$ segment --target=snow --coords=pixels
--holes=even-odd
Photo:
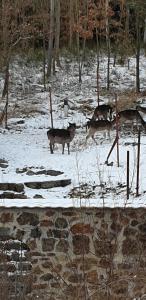
[[[136,190],[137,134],[120,133],[119,146],[120,152],[120,166],[117,168],[117,156],[115,147],[109,159],[110,165],[105,164],[106,159],[115,138],[115,129],[111,133],[111,140],[104,138],[103,133],[98,133],[96,136],[97,146],[91,138],[86,142],[86,131],[85,127],[86,119],[86,114],[89,118],[93,114],[91,112],[84,114],[80,108],[83,103],[90,103],[94,110],[97,104],[96,95],[96,66],[93,62],[88,75],[85,68],[82,85],[78,85],[77,66],[72,65],[71,70],[67,73],[63,70],[57,72],[56,77],[52,78],[52,97],[53,107],[54,127],[59,128],[66,128],[69,122],[76,122],[77,128],[75,137],[71,143],[70,155],[67,154],[67,148],[65,148],[65,154],[62,156],[62,150],[60,145],[55,145],[55,154],[50,154],[49,145],[47,138],[47,130],[50,126],[49,103],[49,92],[43,92],[43,86],[40,84],[42,76],[40,67],[26,66],[20,68],[18,60],[11,68],[12,80],[11,86],[12,90],[10,95],[11,99],[10,106],[13,112],[14,105],[19,102],[19,108],[10,115],[8,123],[9,130],[0,127],[0,158],[8,161],[8,168],[0,168],[0,182],[9,182],[22,183],[30,181],[40,181],[64,179],[71,179],[71,185],[56,188],[35,190],[25,187],[25,193],[28,199],[0,199],[0,205],[10,207],[14,206],[21,207],[69,207],[92,206],[99,207],[103,206],[114,207],[135,207],[146,206],[146,135],[142,132],[141,137],[140,176],[140,196],[135,198]],[[135,85],[135,58],[131,58],[130,63],[130,68],[128,71],[127,66],[111,66],[111,74],[113,91],[122,91],[130,88]],[[26,172],[18,173],[16,169],[24,169],[36,171],[41,169],[62,171],[64,173],[58,176],[40,175],[27,175]],[[127,201],[126,197],[126,163],[127,151],[130,151],[130,196]],[[106,66],[107,60],[101,57],[102,62],[100,73],[100,85],[105,87],[106,77]],[[141,63],[141,81],[144,89],[146,86],[146,59],[142,56]],[[69,116],[64,119],[63,100],[66,96],[71,101],[69,109]],[[24,73],[30,75],[29,89],[37,86],[37,90],[24,94],[24,88],[27,87],[27,76],[23,78]],[[104,102],[114,100],[107,95],[101,97]],[[23,109],[27,110],[39,110],[33,114],[25,113]],[[78,190],[80,194],[71,196],[72,189]],[[17,77],[19,80],[19,86],[13,86]],[[146,101],[143,97],[140,101],[146,105]],[[32,198],[37,194],[44,198]],[[18,124],[23,118],[24,124]]]

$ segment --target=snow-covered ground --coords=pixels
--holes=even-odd
[[[56,145],[54,154],[50,154],[49,146],[47,138],[47,129],[51,124],[49,110],[49,92],[43,92],[43,86],[41,85],[42,75],[42,68],[23,64],[23,67],[16,61],[11,68],[10,116],[8,122],[9,130],[5,130],[2,126],[0,129],[0,159],[4,159],[9,163],[7,168],[0,168],[0,182],[5,183],[5,182],[22,183],[30,181],[45,181],[63,179],[71,179],[71,184],[65,187],[61,187],[48,189],[38,189],[36,190],[25,187],[25,194],[28,199],[0,199],[0,204],[7,206],[51,206],[55,207],[60,206],[66,207],[73,206],[107,206],[111,207],[122,206],[120,207],[130,206],[137,207],[146,205],[146,135],[142,132],[141,139],[140,176],[139,197],[135,197],[136,189],[137,134],[121,133],[119,141],[120,167],[117,167],[117,156],[115,147],[109,159],[110,166],[105,164],[106,159],[115,138],[115,131],[111,131],[111,140],[105,138],[101,132],[96,135],[97,145],[90,139],[86,142],[86,128],[85,130],[86,116],[92,116],[92,111],[85,111],[85,105],[89,105],[93,110],[97,105],[96,84],[96,67],[95,60],[91,61],[90,66],[84,68],[83,82],[80,86],[78,83],[77,70],[77,64],[70,64],[70,68],[66,71],[64,63],[62,70],[57,72],[55,77],[52,78],[52,95],[54,127],[59,128],[65,128],[69,122],[76,122],[77,128],[75,137],[71,143],[71,152],[69,156],[66,149],[64,156],[60,145]],[[111,77],[113,93],[134,88],[135,84],[135,59],[131,57],[130,64],[130,69],[128,70],[127,66],[111,66]],[[128,149],[130,153],[130,196],[128,201],[126,197],[126,159]],[[142,56],[140,65],[141,71],[141,85],[144,91],[146,87],[146,58]],[[106,59],[102,58],[100,73],[100,85],[103,89],[106,85]],[[63,174],[57,176],[43,175],[31,175],[31,171],[36,172],[42,170],[54,170],[63,172]],[[69,116],[65,119],[62,104],[66,96],[70,101]],[[104,102],[115,100],[109,93],[101,96]],[[146,101],[145,96],[139,100],[145,105]],[[34,198],[38,194],[43,198]],[[25,123],[19,124],[20,119]],[[1,89],[3,83],[1,80]]]

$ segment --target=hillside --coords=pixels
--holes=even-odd
[[[49,107],[49,92],[43,90],[42,79],[42,67],[33,63],[29,63],[17,57],[12,64],[10,70],[10,88],[9,103],[8,130],[4,129],[3,124],[0,128],[0,182],[2,183],[0,193],[1,205],[10,206],[61,206],[65,207],[72,206],[107,206],[111,207],[122,206],[145,206],[146,194],[145,184],[146,180],[146,137],[145,132],[141,133],[140,178],[140,196],[135,198],[136,180],[137,132],[131,132],[130,128],[126,126],[125,130],[120,131],[119,147],[120,151],[120,167],[117,167],[116,154],[116,146],[111,155],[109,161],[109,165],[105,164],[106,159],[115,138],[116,130],[111,131],[111,140],[105,138],[102,132],[96,135],[97,146],[91,138],[86,142],[86,130],[85,126],[87,118],[91,116],[97,104],[96,79],[96,58],[90,59],[88,63],[84,65],[82,81],[82,85],[78,83],[78,66],[75,62],[69,63],[67,59],[62,58],[61,62],[62,68],[57,70],[56,74],[50,83],[52,91],[53,119],[55,128],[66,128],[69,122],[75,122],[77,126],[76,134],[71,144],[71,152],[69,156],[67,153],[67,148],[65,148],[65,154],[62,156],[62,150],[60,145],[55,145],[55,154],[50,154],[49,144],[47,137],[47,130],[51,125]],[[106,93],[106,66],[107,62],[105,57],[101,57],[100,66],[100,103],[114,103],[115,99],[115,91],[118,95],[118,106],[123,109],[135,107],[137,102],[146,106],[146,97],[141,95],[137,96],[133,92],[135,84],[135,58],[130,58],[130,67],[128,71],[127,65],[122,66],[117,64],[114,68],[112,63],[110,67],[111,81],[111,88],[110,93]],[[130,198],[126,201],[126,158],[128,149],[130,153]],[[146,58],[141,55],[140,66],[141,87],[142,91],[146,89]],[[69,101],[69,110],[68,117],[64,118],[63,101],[66,96]],[[20,190],[15,187],[6,185],[6,183],[22,183],[23,187]],[[42,182],[49,182],[52,182],[51,189],[49,184],[41,185]],[[62,186],[66,180],[72,180],[66,186]],[[28,187],[31,182],[39,183],[34,186]],[[58,187],[52,187],[57,180]],[[1,92],[3,85],[3,80],[1,77]],[[0,112],[5,104],[1,103]]]

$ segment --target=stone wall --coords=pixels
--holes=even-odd
[[[4,275],[4,264],[6,266],[5,273],[14,279],[16,274],[19,275],[22,289],[26,278],[25,293],[24,299],[55,300],[63,300],[64,298],[68,300],[87,300],[110,299],[114,300],[133,299],[145,299],[146,289],[146,211],[144,208],[134,209],[130,208],[126,209],[114,208],[115,209],[105,208],[82,208],[80,209],[74,208],[4,208],[0,207],[0,212],[0,275]],[[3,299],[0,294],[0,299]]]

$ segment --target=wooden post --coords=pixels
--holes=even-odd
[[[129,198],[129,151],[127,151],[127,201]]]
[[[139,175],[140,161],[140,130],[139,128],[138,137],[138,145],[137,160],[137,172],[136,187],[136,197],[140,196],[139,195]]]
[[[112,146],[110,150],[106,160],[105,163],[108,164],[108,160],[110,156],[110,153],[111,155],[113,148],[114,150],[115,145],[117,145],[117,165],[119,168],[119,128],[118,119],[117,104],[117,95],[115,94],[116,110],[116,137]]]
[[[51,126],[53,129],[53,120],[52,107],[52,102],[51,91],[51,87],[49,87],[49,91],[50,105],[50,110],[51,122]]]
[[[116,110],[116,131],[117,145],[117,165],[119,168],[119,121],[118,116],[117,101],[117,94],[115,94],[115,98]]]
[[[117,135],[112,146],[110,150],[106,160],[105,163],[108,164],[108,160],[110,156],[110,155],[112,152],[112,151],[117,143]]]

